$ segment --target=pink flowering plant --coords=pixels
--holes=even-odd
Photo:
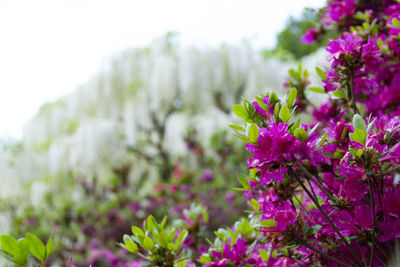
[[[400,39],[400,4],[395,1],[373,1],[329,0],[319,29],[308,32],[303,38],[305,42],[311,43],[318,39],[318,33],[336,31],[342,33],[337,40],[330,40],[326,48],[329,54],[330,68],[325,70],[317,67],[316,71],[323,83],[323,88],[309,86],[308,73],[302,69],[292,70],[286,86],[294,86],[286,97],[280,98],[273,92],[257,97],[253,102],[244,99],[243,105],[234,105],[233,110],[236,115],[244,120],[244,126],[232,125],[238,137],[247,142],[246,149],[251,155],[247,162],[250,174],[239,178],[245,199],[252,207],[249,223],[254,232],[248,237],[235,227],[218,238],[201,260],[206,266],[237,266],[241,265],[278,266],[392,266],[397,242],[400,235],[399,183],[400,132],[399,107],[400,101],[398,76]],[[308,90],[328,95],[328,101],[316,108],[307,97]],[[313,123],[304,124],[298,116],[299,111],[313,113]]]
[[[249,174],[238,177],[245,200],[252,209],[247,219],[240,219],[232,228],[220,229],[215,233],[217,237],[208,250],[194,264],[200,263],[206,266],[396,266],[395,250],[400,234],[400,194],[398,185],[400,178],[400,119],[399,66],[400,38],[400,4],[396,1],[385,0],[379,1],[329,0],[318,29],[309,30],[303,38],[303,42],[312,43],[322,34],[339,31],[340,35],[336,40],[331,39],[326,47],[329,54],[330,67],[324,70],[316,66],[316,71],[323,83],[323,88],[310,86],[306,70],[290,70],[286,87],[292,87],[286,97],[279,97],[274,91],[256,97],[254,101],[244,100],[242,105],[233,105],[233,112],[244,121],[244,125],[231,125],[236,136],[247,143],[245,147],[250,154],[247,163]],[[325,94],[329,99],[318,108],[308,97],[310,91]],[[302,113],[311,113],[314,119],[311,123],[302,123]]]

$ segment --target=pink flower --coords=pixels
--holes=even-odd
[[[312,45],[317,39],[318,41],[318,33],[317,29],[313,28],[311,28],[303,35],[302,35],[301,39],[302,43]]]
[[[248,160],[248,168],[257,168],[261,170],[261,177],[262,183],[267,184],[271,182],[275,179],[278,184],[283,181],[283,174],[287,172],[284,162],[293,160],[292,153],[296,152],[301,147],[301,142],[293,136],[288,133],[287,123],[281,123],[277,126],[275,122],[270,122],[267,128],[260,128],[257,145],[249,143],[246,145],[246,149],[250,152],[252,152],[254,156]]]

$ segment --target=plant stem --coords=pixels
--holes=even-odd
[[[350,265],[341,261],[340,260],[335,258],[324,252],[319,250],[316,248],[306,243],[302,243],[302,246],[306,247],[311,250],[317,253],[326,258],[336,262],[337,263],[343,266],[348,267],[352,267],[352,265]]]
[[[356,105],[355,100],[354,90],[353,79],[353,72],[351,72],[348,78],[348,82],[347,85],[350,97],[350,101],[352,108],[354,112],[354,114],[358,114],[359,112]]]
[[[399,165],[395,167],[385,173],[384,172],[384,176],[388,175],[399,170],[400,170],[400,165]]]
[[[371,252],[369,262],[369,267],[371,267],[373,263],[374,254],[374,250],[375,246],[373,245],[371,249]]]
[[[317,200],[313,197],[311,193],[306,187],[300,179],[295,175],[294,171],[290,168],[288,170],[288,174],[294,177],[295,178],[306,193],[314,203],[319,210],[328,221],[329,223],[337,234],[338,234],[342,241],[347,247],[353,255],[359,264],[362,265],[358,258],[358,256],[350,245],[330,218],[325,212],[319,204]]]
[[[296,163],[307,177],[313,181],[315,185],[317,185],[320,190],[332,201],[334,201],[334,198],[332,194],[328,192],[320,182],[319,180],[314,178],[312,174],[308,171],[302,163],[295,158],[295,161]]]
[[[375,245],[376,238],[375,233],[376,233],[377,223],[376,225],[375,209],[375,205],[374,201],[373,192],[372,183],[370,177],[367,177],[367,179],[369,187],[369,196],[371,207],[373,223],[373,241]]]

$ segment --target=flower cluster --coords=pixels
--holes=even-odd
[[[291,70],[291,85],[302,85],[301,90],[292,90],[286,98],[270,101],[274,94],[268,93],[250,105],[245,100],[243,108],[234,107],[235,114],[244,119],[246,127],[234,129],[245,133],[239,136],[247,141],[246,150],[251,153],[248,163],[250,175],[239,179],[245,193],[245,198],[253,208],[251,216],[255,236],[247,237],[236,230],[245,242],[240,241],[240,246],[234,246],[229,238],[219,249],[209,251],[210,266],[227,266],[231,263],[244,264],[250,261],[259,266],[306,266],[311,263],[320,266],[386,266],[392,259],[395,245],[400,237],[400,197],[398,184],[400,167],[400,119],[399,62],[400,4],[395,1],[369,1],[333,0],[328,2],[320,28],[310,29],[302,39],[307,43],[315,42],[323,32],[337,31],[341,35],[335,40],[331,39],[326,49],[329,53],[330,69],[324,70],[316,68],[325,88],[310,87],[302,79],[303,72]],[[312,91],[329,95],[328,101],[318,107],[313,107],[307,97],[307,87]],[[311,111],[316,120],[310,125],[302,124],[295,117],[295,104],[301,105],[300,111]],[[250,246],[255,241],[251,256],[246,246]],[[292,99],[297,92],[302,102]]]
[[[197,261],[207,266],[386,266],[393,260],[393,252],[400,237],[400,149],[400,63],[400,4],[391,0],[376,1],[330,0],[327,5],[320,26],[310,29],[303,38],[303,42],[310,43],[319,40],[319,35],[334,32],[341,34],[336,40],[331,39],[326,47],[331,64],[329,69],[315,68],[324,86],[320,88],[311,86],[308,77],[308,72],[300,67],[289,71],[290,77],[286,84],[287,88],[293,87],[285,98],[278,98],[274,92],[259,96],[252,102],[244,100],[243,105],[234,105],[233,112],[245,121],[245,126],[230,125],[236,132],[236,136],[247,142],[246,149],[250,154],[247,163],[249,174],[238,177],[242,188],[236,189],[244,192],[244,199],[253,209],[247,219],[240,219],[232,228],[220,229],[214,234],[218,237],[207,251],[202,247],[203,254],[198,259],[191,257],[191,262],[185,262],[190,266]],[[328,100],[317,108],[308,98],[309,91],[326,94]],[[315,120],[309,124],[302,124],[297,114],[310,112]],[[214,179],[209,170],[203,173],[203,183]],[[188,217],[184,217],[190,233],[196,227]],[[187,246],[193,245],[187,238]]]
[[[280,98],[274,92],[259,96],[252,102],[244,100],[242,105],[234,105],[233,112],[245,121],[244,126],[231,125],[239,138],[247,142],[246,149],[250,154],[247,163],[249,173],[238,178],[242,188],[236,188],[244,193],[244,201],[251,206],[252,210],[249,216],[238,221],[230,228],[220,229],[215,232],[216,238],[208,250],[199,242],[201,230],[209,218],[206,207],[213,206],[203,200],[202,204],[183,211],[183,223],[172,228],[165,227],[164,223],[146,221],[147,231],[132,227],[133,236],[124,237],[123,247],[134,253],[139,253],[144,261],[157,265],[164,261],[164,266],[194,266],[199,263],[209,266],[386,266],[393,260],[393,252],[400,237],[400,119],[400,52],[400,4],[390,0],[377,1],[331,0],[327,5],[320,25],[308,31],[302,40],[307,43],[319,40],[320,35],[335,31],[341,35],[336,39],[331,39],[326,47],[329,54],[330,67],[326,70],[316,67],[324,88],[312,87],[308,78],[308,72],[301,67],[288,71],[291,77],[286,84],[287,88],[293,87],[286,97]],[[310,91],[325,94],[328,100],[317,108],[308,97]],[[213,182],[217,176],[207,168],[201,175],[201,182],[205,184]],[[310,112],[315,120],[308,124],[301,124],[300,113]],[[201,156],[206,152],[189,138],[191,149]],[[174,176],[179,180],[183,170],[175,165]],[[221,155],[227,156],[231,153],[221,147]],[[170,191],[177,192],[180,187],[177,183]],[[231,196],[226,195],[227,202],[232,202]]]

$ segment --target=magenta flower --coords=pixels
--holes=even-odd
[[[342,162],[339,167],[339,171],[340,175],[345,177],[343,184],[343,194],[347,199],[352,200],[356,200],[363,197],[369,190],[366,182],[365,181],[366,177],[365,170],[362,166],[357,165],[353,165],[345,161],[349,155],[348,153],[342,160]]]
[[[201,178],[201,182],[210,182],[214,180],[214,173],[209,169],[205,169],[203,173]]]
[[[382,60],[380,51],[379,47],[374,39],[370,38],[369,38],[367,43],[362,46],[362,51],[361,58],[363,62],[366,66],[368,71],[374,71],[378,69],[383,60]]]
[[[234,264],[234,266],[238,266],[242,265],[244,266],[247,264],[253,264],[255,260],[251,258],[247,259],[247,252],[248,246],[242,238],[238,238],[235,244],[226,243],[223,248],[222,252],[215,250],[211,251],[211,256],[215,259],[213,262],[205,264],[204,266],[212,267],[225,266],[229,263]]]
[[[276,227],[268,227],[268,232],[272,230],[273,231],[284,232],[289,225],[294,225],[296,221],[296,210],[293,209],[289,201],[284,202],[280,201],[275,203],[270,202],[264,203],[263,211],[262,220],[272,219],[275,220]]]
[[[363,203],[360,203],[355,207],[354,212],[353,222],[359,226],[362,230],[367,231],[372,230],[373,222],[371,207]]]
[[[351,16],[355,13],[356,9],[356,6],[353,0],[332,0],[328,2],[328,5],[326,9],[325,16],[322,20],[323,24],[329,25],[333,23],[334,22],[338,22],[342,17],[347,16]]]
[[[282,182],[284,173],[288,172],[285,166],[285,162],[293,160],[292,154],[296,152],[301,146],[301,142],[293,136],[288,133],[288,125],[285,123],[281,123],[277,126],[275,122],[270,122],[267,128],[260,128],[257,145],[249,143],[246,146],[247,151],[252,152],[254,156],[248,160],[248,168],[257,168],[261,170],[261,183],[266,184],[271,183],[274,179],[278,183]]]
[[[397,143],[389,152],[387,155],[381,158],[381,161],[386,162],[391,162],[395,164],[400,164],[400,143]]]
[[[349,55],[356,58],[360,57],[361,54],[362,38],[358,38],[349,33],[342,36],[336,40],[330,39],[330,43],[326,46],[326,50],[331,54],[328,58],[329,60],[333,60],[332,67],[345,65],[346,60],[344,55]]]
[[[262,116],[268,120],[270,120],[271,116],[273,116],[274,108],[275,107],[271,105],[269,108],[268,113],[259,105],[257,101],[253,101],[252,104],[255,109],[256,113],[257,113]],[[263,97],[263,102],[267,107],[269,99],[269,95],[267,95]]]
[[[339,39],[335,40],[330,39],[330,43],[327,45],[326,49],[331,55],[327,58],[332,61],[332,68],[339,66],[348,66],[352,68],[359,68],[357,75],[365,74],[364,71],[376,71],[382,62],[380,50],[374,39],[369,38],[367,43],[363,44],[363,39],[354,36],[354,35],[350,33],[342,36]],[[363,65],[366,67],[361,70],[361,68]]]
[[[318,41],[318,33],[317,29],[313,28],[311,28],[303,35],[302,35],[301,39],[302,43],[312,45],[317,39]]]

